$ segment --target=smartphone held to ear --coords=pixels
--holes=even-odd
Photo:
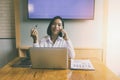
[[[62,31],[59,33],[60,37],[63,37],[64,35],[64,33]]]

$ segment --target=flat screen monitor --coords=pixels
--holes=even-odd
[[[50,19],[56,16],[60,16],[64,19],[94,19],[94,13],[95,1],[93,0],[28,0],[28,18],[31,19]]]

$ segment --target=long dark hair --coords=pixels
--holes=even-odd
[[[60,19],[62,22],[63,30],[64,28],[64,22],[62,18],[63,17],[57,16],[55,16],[50,22],[47,29],[47,33],[50,37],[52,33],[51,31],[51,27],[53,23],[56,19]],[[62,37],[62,33],[60,31],[59,36]]]

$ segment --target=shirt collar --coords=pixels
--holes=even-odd
[[[47,39],[47,41],[52,42],[50,36],[48,36]],[[62,37],[58,36],[59,37],[55,40],[57,41],[62,40]]]

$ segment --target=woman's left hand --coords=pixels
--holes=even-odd
[[[61,29],[61,31],[63,34],[63,38],[64,40],[68,40],[69,38],[67,32],[63,29]]]

